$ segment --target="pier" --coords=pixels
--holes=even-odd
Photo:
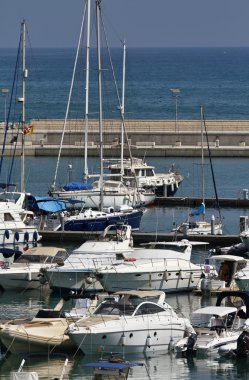
[[[161,157],[199,157],[201,148],[201,125],[200,120],[178,120],[176,131],[175,120],[127,120],[125,123],[125,131],[134,156]],[[249,120],[206,120],[206,124],[210,149],[213,157],[249,157]],[[58,152],[63,128],[64,120],[31,120],[29,125],[32,125],[32,133],[25,135],[25,154],[28,156],[57,156]],[[84,155],[84,120],[68,120],[65,132],[62,155],[79,157]],[[104,148],[106,157],[120,157],[120,137],[121,125],[120,120],[103,120],[103,126]],[[98,120],[89,120],[88,147],[88,152],[89,156],[99,156],[99,141]],[[6,150],[5,153],[11,155],[13,147],[12,138],[17,134],[17,125],[9,127]],[[3,142],[4,127],[4,123],[0,123],[0,136]],[[17,155],[21,155],[21,142],[17,143]],[[128,155],[127,143],[125,149],[124,155]],[[204,137],[205,144],[204,149],[207,150],[207,144]]]
[[[142,244],[157,241],[166,241],[164,242],[178,241],[183,239],[187,239],[191,241],[199,241],[209,243],[210,247],[222,246],[230,246],[237,243],[241,241],[238,235],[202,235],[188,236],[181,234],[158,232],[144,232],[134,231],[132,234],[135,248]],[[82,243],[90,239],[97,239],[100,237],[100,233],[81,232],[65,231],[67,232],[59,231],[38,231],[42,236],[42,243],[48,244],[52,242],[53,243],[57,243],[73,242]]]

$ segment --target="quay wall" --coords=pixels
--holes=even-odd
[[[162,157],[187,156],[199,156],[201,147],[201,124],[199,120],[180,120],[176,122],[175,120],[129,120],[125,122],[125,141],[129,140],[133,155],[142,156],[146,153],[146,156]],[[213,156],[222,157],[249,157],[249,120],[208,120],[205,123],[210,148]],[[33,133],[25,135],[25,149],[26,155],[35,156],[56,156],[58,152],[64,124],[64,120],[31,120],[30,125],[33,125]],[[62,155],[67,156],[84,156],[84,120],[68,120],[65,130]],[[120,121],[116,120],[103,120],[103,142],[106,155],[120,156],[120,134],[121,126]],[[88,152],[89,156],[99,156],[99,141],[98,120],[89,120],[88,143]],[[10,128],[7,139],[6,154],[10,155],[13,149],[13,144],[11,141],[17,132],[17,127]],[[4,125],[0,122],[0,138],[2,142],[4,138]],[[17,154],[21,154],[21,143],[17,142]],[[207,150],[207,141],[204,134],[204,146]],[[127,143],[125,143],[125,154],[128,154]],[[19,136],[18,140],[22,140]]]

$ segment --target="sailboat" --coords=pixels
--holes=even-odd
[[[0,244],[21,244],[26,245],[27,243],[32,241],[35,246],[36,242],[41,239],[37,229],[34,224],[34,215],[32,211],[27,210],[26,206],[27,194],[25,190],[24,172],[25,154],[25,135],[27,131],[25,116],[26,96],[26,81],[28,74],[26,66],[26,23],[24,19],[21,24],[21,36],[19,44],[17,63],[20,61],[20,52],[22,52],[22,96],[18,98],[18,102],[22,105],[21,129],[21,143],[22,148],[21,157],[21,192],[16,191],[16,187],[14,184],[10,183],[14,159],[14,155],[13,157],[7,183],[0,183],[1,187],[3,190],[0,194]],[[0,163],[0,175],[1,175],[8,131],[9,129],[9,123],[11,106],[9,106],[8,117],[6,121],[4,138]],[[16,66],[12,88],[10,105],[11,105],[16,84],[17,76],[17,65]],[[15,144],[17,142],[18,135],[16,136]],[[15,190],[11,190],[13,186]]]
[[[75,183],[68,183],[60,189],[56,189],[56,184],[58,169],[62,146],[64,133],[62,135],[61,146],[59,152],[54,179],[51,189],[52,194],[75,204],[80,204],[86,208],[90,208],[100,210],[111,207],[118,211],[125,205],[129,207],[133,207],[137,208],[151,204],[155,198],[155,192],[135,187],[128,187],[121,181],[107,179],[106,181],[103,164],[104,159],[103,150],[103,122],[102,99],[102,76],[101,57],[100,34],[100,24],[97,24],[97,39],[98,73],[99,121],[99,136],[100,158],[100,173],[97,180],[91,184],[86,183],[78,184],[75,189]],[[87,35],[86,74],[86,96],[85,119],[85,181],[89,178],[87,163],[88,126],[88,105],[89,83],[89,60],[90,38],[90,8],[91,0],[87,0],[86,3],[88,19]],[[111,67],[111,73],[114,81],[117,99],[123,128],[125,128],[124,124],[124,115],[122,111],[122,107],[118,92],[116,81],[109,49],[107,49],[109,62]],[[66,124],[73,85],[74,74],[73,76],[64,126],[64,131]],[[100,1],[96,1],[96,9],[99,19],[103,23],[101,12]],[[77,52],[75,66],[76,66],[78,51]],[[80,39],[81,39],[82,29],[81,27]],[[84,24],[84,16],[83,18],[82,25]],[[80,41],[77,49],[79,50]],[[129,142],[127,147],[130,149]]]
[[[219,218],[215,218],[212,214],[211,222],[205,221],[205,187],[204,164],[204,139],[203,132],[204,126],[206,131],[203,107],[201,105],[201,166],[202,180],[201,184],[202,188],[202,202],[196,210],[193,210],[189,213],[187,221],[180,224],[174,231],[182,233],[186,235],[201,235],[214,234],[221,235],[223,225],[220,212],[217,192],[215,182],[212,164],[208,141],[207,132],[206,134],[208,149],[213,182],[215,191],[216,199],[216,203],[218,207],[219,214]],[[201,219],[195,219],[200,215]]]

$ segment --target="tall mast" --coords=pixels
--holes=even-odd
[[[28,74],[28,72],[26,68],[26,24],[25,20],[23,20],[21,25],[22,33],[22,96],[21,100],[22,104],[22,143],[21,164],[21,192],[25,192],[25,144],[24,133],[26,118],[26,81]]]
[[[102,210],[103,208],[103,124],[102,103],[102,78],[101,57],[100,35],[100,16],[101,4],[101,0],[96,0],[96,5],[97,27],[97,45],[98,67],[98,82],[99,114],[99,134],[100,156],[100,177],[99,181],[100,193],[100,202],[99,209]]]
[[[86,76],[85,97],[85,150],[84,154],[85,158],[84,163],[84,177],[86,181],[89,173],[88,168],[88,128],[89,106],[89,74],[90,46],[90,24],[91,10],[90,12],[91,4],[91,0],[87,0],[87,31],[86,52]]]
[[[123,180],[124,170],[123,162],[124,156],[124,115],[125,89],[125,83],[126,65],[126,44],[124,40],[123,47],[123,74],[122,93],[122,98],[121,109],[122,117],[121,136],[121,169],[120,171],[121,177]]]
[[[203,117],[203,107],[202,105],[200,109],[201,117],[201,169],[202,181],[201,185],[202,189],[202,200],[205,205],[205,187],[204,164],[204,157],[203,134],[203,122],[204,124]]]

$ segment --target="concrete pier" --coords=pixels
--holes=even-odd
[[[187,157],[196,157],[200,156],[201,143],[201,125],[199,120],[179,120],[177,124],[177,131],[175,125],[175,120],[127,120],[125,123],[126,137],[131,145],[132,152],[134,156],[161,157],[172,157],[176,156]],[[207,120],[206,125],[210,149],[213,157],[249,157],[249,120]],[[29,125],[33,125],[33,133],[25,135],[25,151],[27,156],[57,156],[64,122],[63,120],[31,120]],[[84,120],[69,120],[66,127],[63,147],[62,152],[63,156],[84,156]],[[120,133],[121,125],[119,120],[104,120],[103,126],[105,157],[120,157]],[[89,120],[88,149],[89,156],[99,156],[99,141],[98,120]],[[11,155],[13,147],[11,141],[17,132],[17,127],[13,126],[9,130],[7,141],[6,154]],[[0,125],[0,138],[3,142],[4,127],[3,122]],[[17,155],[21,155],[21,146],[18,141],[17,148]],[[125,155],[128,155],[127,143],[125,149]],[[204,138],[205,144],[205,150],[207,146],[206,138]]]

